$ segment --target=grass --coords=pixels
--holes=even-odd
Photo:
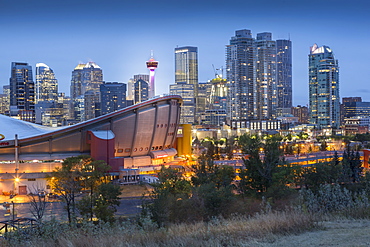
[[[132,222],[125,222],[111,226],[107,225],[100,227],[89,224],[81,227],[72,229],[62,228],[58,230],[56,225],[46,226],[54,229],[46,229],[53,232],[38,237],[35,233],[31,239],[25,239],[22,237],[11,238],[2,241],[2,246],[49,246],[47,247],[60,246],[93,247],[98,246],[128,246],[132,247],[139,246],[147,246],[151,247],[160,246],[247,246],[244,244],[262,241],[268,241],[275,236],[279,235],[298,234],[315,228],[317,225],[314,220],[310,215],[292,211],[288,212],[270,212],[256,215],[252,217],[236,216],[229,219],[215,219],[207,223],[202,222],[190,224],[175,224],[165,228],[157,228],[148,220],[141,228]]]

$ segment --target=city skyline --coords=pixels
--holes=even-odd
[[[365,1],[320,1],[269,1],[261,3],[235,0],[227,2],[190,1],[188,6],[182,6],[171,1],[124,3],[117,1],[102,2],[98,1],[67,1],[50,3],[45,1],[29,1],[23,0],[15,2],[0,0],[0,33],[1,37],[0,86],[9,85],[11,62],[26,62],[35,69],[36,63],[44,63],[52,68],[58,81],[59,92],[65,92],[68,96],[73,70],[77,64],[92,61],[98,63],[104,74],[104,81],[115,81],[127,83],[134,74],[148,73],[145,62],[150,58],[150,53],[152,49],[161,65],[156,72],[156,94],[169,93],[169,85],[175,83],[174,48],[184,46],[198,46],[199,82],[204,82],[214,78],[213,64],[215,68],[225,67],[225,50],[230,38],[236,30],[245,29],[252,30],[252,35],[263,32],[271,32],[274,39],[288,39],[292,40],[293,60],[293,105],[308,105],[308,61],[309,47],[316,43],[320,46],[327,45],[333,49],[335,57],[339,60],[340,74],[340,97],[362,97],[364,101],[370,101],[367,79],[369,75],[367,58],[370,52],[367,48],[370,36],[366,31],[370,21],[366,11],[370,5]]]

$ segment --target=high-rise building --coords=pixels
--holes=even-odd
[[[334,57],[333,51],[327,46],[318,47],[316,43],[310,48],[309,61],[309,99],[310,119],[310,123],[317,125],[320,128],[338,128],[340,124],[340,109],[339,86],[339,72],[338,61]]]
[[[6,115],[6,114],[8,110],[8,95],[4,94],[0,94],[0,114]]]
[[[106,114],[126,107],[126,84],[122,83],[114,82],[107,82],[101,85],[100,84],[101,104],[101,114],[104,115]]]
[[[254,41],[250,30],[245,29],[243,30],[237,30],[234,37],[231,38],[229,45],[226,46],[226,78],[229,86],[228,105],[229,120],[237,120],[254,119],[254,65]]]
[[[52,101],[56,102],[58,99],[58,84],[57,80],[53,71],[50,67],[43,63],[37,63],[36,66],[36,86],[35,84],[36,92],[36,104],[40,101]]]
[[[277,99],[276,76],[276,41],[272,41],[272,34],[267,32],[262,33],[258,33],[255,42],[255,70],[255,84],[254,82],[255,90],[255,98],[254,102],[255,108],[255,112],[254,117],[261,120],[266,119],[274,119],[276,116]]]
[[[194,124],[195,108],[194,84],[179,83],[175,83],[177,84],[171,84],[170,87],[170,94],[175,95],[179,95],[182,97],[183,101],[181,108],[180,121],[181,124]]]
[[[71,98],[74,105],[74,109],[77,111],[74,115],[77,117],[78,121],[83,121],[96,117],[98,116],[93,113],[98,114],[97,108],[100,103],[100,98],[99,93],[100,89],[100,85],[103,84],[103,75],[102,70],[95,62],[89,62],[85,64],[78,64],[72,72],[71,87]],[[86,99],[85,98],[89,100],[83,103],[81,101]],[[80,108],[84,106],[84,109]],[[85,97],[85,93],[87,96]]]
[[[226,111],[227,107],[227,98],[228,92],[227,83],[226,79],[224,79],[220,77],[215,77],[217,78],[210,80],[211,86],[211,91],[209,97],[210,97],[209,102],[209,109],[217,110],[218,109],[222,109]]]
[[[90,90],[84,93],[84,120],[87,120],[92,119],[101,115],[100,104],[100,92],[98,91]]]
[[[189,84],[193,85],[193,97],[195,98],[194,103],[194,120],[186,123],[194,123],[196,117],[199,118],[198,113],[200,113],[199,105],[198,92],[198,51],[197,47],[187,46],[183,47],[179,47],[175,48],[175,83],[183,85],[185,84]],[[186,92],[187,95],[190,87],[185,86],[182,90],[177,91],[179,92]],[[189,114],[185,119],[189,119]]]
[[[135,104],[145,101],[149,99],[149,83],[141,79],[140,79],[136,81],[134,85],[134,100]]]
[[[71,97],[74,98],[80,95],[82,95],[86,92],[91,90],[94,91],[99,91],[99,88],[102,83],[103,85],[103,74],[101,69],[96,63],[92,62],[89,62],[85,64],[80,64],[76,66],[76,67],[72,73],[71,88]]]
[[[226,77],[228,88],[228,100],[227,104],[228,120],[235,121],[256,119],[260,120],[275,119],[277,115],[277,108],[291,108],[292,95],[291,91],[292,87],[291,56],[291,41],[287,40],[280,40],[276,41],[272,39],[272,34],[268,32],[258,33],[256,39],[252,37],[251,30],[245,29],[235,31],[235,36],[231,37],[229,45],[226,46]],[[278,91],[281,94],[279,99]]]
[[[279,39],[281,40],[276,40],[276,47],[277,51],[276,56],[276,71],[277,93],[277,108],[288,108],[292,107],[292,42],[289,40]]]
[[[32,73],[32,67],[27,63],[12,62],[11,66],[10,89],[10,111],[12,116],[16,116],[23,120],[31,122],[35,122],[35,91]]]
[[[0,113],[2,114],[9,115],[10,101],[10,85],[4,85],[3,88],[3,94],[1,96],[1,109]]]

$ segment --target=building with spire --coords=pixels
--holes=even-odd
[[[339,86],[339,71],[338,60],[335,59],[333,51],[327,46],[318,47],[316,43],[310,48],[309,61],[309,99],[310,123],[315,125],[319,128],[339,128],[340,122],[340,109]]]
[[[149,84],[149,98],[151,98],[155,96],[155,70],[158,66],[158,61],[155,61],[153,57],[153,54],[151,54],[151,58],[146,62],[147,68],[148,68],[150,72],[149,77],[150,77]]]

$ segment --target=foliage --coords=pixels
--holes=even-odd
[[[308,211],[321,214],[334,213],[339,214],[343,214],[348,217],[349,216],[353,217],[359,214],[359,210],[363,211],[364,210],[368,213],[370,210],[370,204],[369,199],[365,191],[362,191],[358,193],[354,192],[351,192],[344,187],[342,187],[338,184],[324,184],[326,185],[321,185],[317,191],[308,190],[304,189],[300,191],[301,200],[304,206]],[[365,215],[361,215],[362,218]]]
[[[239,189],[241,193],[249,195],[261,196],[265,194],[273,197],[278,196],[274,193],[270,191],[282,190],[284,191],[288,189],[286,184],[293,182],[293,175],[294,167],[285,162],[282,151],[280,148],[279,138],[274,136],[266,138],[264,144],[258,136],[254,135],[247,135],[245,134],[239,138],[239,144],[241,145],[243,152],[249,155],[248,159],[244,160],[245,169],[242,170],[240,174],[241,179]]]
[[[347,144],[347,150],[344,151],[343,154],[342,164],[343,168],[341,181],[345,183],[349,183],[350,182],[354,183],[359,182],[362,175],[362,172],[363,168],[361,167],[362,163],[360,159],[360,155],[358,151],[354,152],[353,150],[351,151],[350,152],[349,147]]]
[[[167,168],[163,166],[158,174],[159,182],[151,185],[155,188],[150,195],[150,200],[148,203],[147,201],[143,203],[143,209],[142,216],[145,217],[150,216],[152,220],[158,224],[158,226],[163,226],[169,222],[176,222],[180,220],[182,215],[181,212],[185,200],[189,198],[191,194],[191,186],[190,181],[185,180],[182,175],[178,170]]]
[[[113,222],[114,220],[114,214],[117,210],[116,211],[116,206],[119,206],[120,202],[119,201],[119,197],[118,197],[121,193],[121,189],[119,185],[117,185],[110,183],[106,183],[108,184],[102,183],[98,188],[98,190],[96,194],[96,200],[94,206],[93,211],[98,219],[103,221],[106,222]]]
[[[325,162],[317,163],[310,167],[306,167],[302,169],[301,180],[300,185],[315,191],[321,186],[319,185],[337,183],[341,178],[341,174],[343,169],[338,157],[337,152],[336,151],[333,158],[330,162]]]
[[[69,223],[75,222],[76,216],[76,196],[84,189],[89,189],[91,194],[93,194],[98,185],[102,183],[104,175],[110,168],[104,161],[96,161],[87,155],[81,155],[76,157],[70,157],[64,160],[61,167],[56,168],[52,173],[51,177],[48,178],[50,184],[53,190],[62,197],[63,201],[66,203],[66,207]],[[90,209],[85,208],[90,214],[90,218],[92,218],[92,211],[93,203],[91,196],[90,205]]]
[[[192,176],[191,180],[194,186],[199,186],[203,184],[213,183],[216,188],[219,189],[222,187],[230,186],[233,181],[235,177],[235,173],[233,167],[229,166],[221,165],[215,165],[213,161],[208,159],[209,160],[200,159],[198,164],[192,166],[194,171],[194,175]]]

